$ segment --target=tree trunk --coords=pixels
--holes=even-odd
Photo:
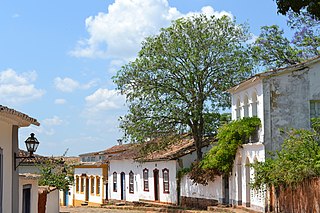
[[[201,152],[202,144],[202,139],[201,135],[199,138],[199,135],[194,135],[194,140],[196,148],[197,160],[199,163],[202,159],[202,150]]]

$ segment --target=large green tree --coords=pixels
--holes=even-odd
[[[251,75],[252,65],[248,51],[247,42],[250,37],[246,26],[237,24],[234,20],[226,16],[219,18],[212,16],[199,15],[175,20],[170,27],[162,29],[158,35],[146,38],[136,60],[122,67],[114,78],[114,80],[122,94],[126,95],[129,111],[121,120],[121,126],[130,140],[141,142],[154,138],[172,138],[189,132],[195,141],[198,161],[202,158],[201,146],[206,129],[211,129],[208,125],[212,123],[220,109],[230,106],[230,98],[226,90]]]
[[[289,12],[292,11],[298,14],[300,14],[301,11],[305,10],[312,16],[316,19],[320,19],[320,1],[318,0],[276,0],[277,5],[278,9],[278,12],[284,15],[285,15]]]
[[[273,69],[293,65],[301,62],[313,57],[320,55],[320,21],[312,18],[307,12],[303,11],[299,14],[289,12],[287,24],[294,32],[292,39],[285,37],[284,31],[275,25],[269,26],[264,26],[261,28],[261,32],[259,36],[252,45],[253,56],[257,63],[264,68]]]

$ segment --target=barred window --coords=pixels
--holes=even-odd
[[[143,181],[144,191],[149,191],[149,178],[148,169],[145,168],[143,171]]]
[[[94,193],[95,184],[94,177],[91,177],[91,184],[90,182],[91,186],[91,194],[95,194]]]
[[[84,192],[85,184],[85,177],[82,177],[81,180],[81,187],[80,192],[83,193]]]
[[[116,192],[117,192],[117,174],[115,171],[113,174],[113,191]]]
[[[79,192],[79,176],[76,176],[76,192]]]
[[[134,173],[131,171],[130,170],[129,177],[129,193],[134,193]]]
[[[168,169],[164,169],[162,170],[163,174],[163,193],[169,193],[169,171]]]
[[[100,177],[96,177],[96,183],[97,185],[96,190],[96,194],[99,195],[100,193]]]

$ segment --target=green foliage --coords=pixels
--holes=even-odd
[[[290,28],[295,31],[293,38],[290,40],[284,36],[284,31],[275,25],[271,26],[262,26],[260,35],[252,45],[252,54],[256,63],[263,68],[274,69],[296,64],[316,56],[320,55],[320,20],[313,19],[308,13],[302,11],[299,15],[289,11],[287,23]]]
[[[39,181],[39,185],[42,186],[50,186],[55,187],[62,190],[65,190],[69,188],[69,186],[73,184],[73,167],[69,165],[65,164],[65,162],[61,159],[48,158],[44,163],[40,165],[40,174],[41,176]]]
[[[269,69],[278,68],[286,66],[295,64],[301,62],[303,59],[299,55],[300,52],[298,48],[291,44],[291,43],[288,39],[284,37],[284,31],[279,28],[279,26],[273,25],[271,26],[265,26],[261,27],[261,32],[259,36],[253,44],[252,48],[252,52],[253,56],[260,66],[265,67]]]
[[[300,56],[303,58],[310,58],[315,56],[320,55],[320,19],[314,19],[308,15],[309,14],[304,11],[303,11],[299,14],[289,12],[288,17],[288,22],[287,20],[288,25],[291,29],[295,31],[294,36],[292,42],[301,52]],[[320,12],[320,7],[319,10]]]
[[[129,110],[128,114],[121,118],[120,126],[131,141],[142,142],[147,139],[164,138],[170,135],[176,135],[190,132],[196,143],[198,160],[202,158],[201,149],[202,139],[206,131],[213,132],[219,110],[230,106],[230,96],[226,90],[240,82],[251,75],[252,63],[248,50],[247,42],[250,36],[246,26],[237,24],[230,18],[226,16],[219,18],[212,16],[199,15],[179,19],[173,22],[170,27],[162,29],[158,35],[146,38],[136,60],[122,67],[114,78],[114,80],[122,94],[126,95]]]
[[[257,128],[261,125],[260,118],[254,117],[248,118],[246,117],[240,120],[231,121],[230,123],[223,126],[219,129],[217,137],[219,143],[211,149],[204,158],[201,162],[201,169],[210,169],[218,175],[225,174],[229,174],[232,170],[233,165],[237,150],[243,143],[247,142],[252,135],[257,131]]]
[[[300,183],[307,178],[319,177],[320,173],[320,139],[319,130],[320,124],[319,119],[313,119],[313,130],[297,129],[293,129],[287,133],[287,138],[284,142],[281,150],[275,153],[273,158],[269,158],[264,162],[258,162],[251,165],[255,171],[255,178],[252,186],[259,189],[265,185],[270,186],[291,186],[293,187]]]
[[[316,19],[320,19],[320,4],[319,0],[276,0],[277,6],[278,8],[278,12],[284,15],[286,15],[288,12],[292,11],[297,14],[299,14],[303,11],[306,10],[309,15],[313,17],[312,18]]]

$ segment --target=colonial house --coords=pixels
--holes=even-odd
[[[119,144],[121,145],[114,146],[108,149],[101,151],[97,152],[87,153],[79,155],[80,160],[80,164],[75,166],[74,173],[75,185],[73,188],[73,192],[74,196],[73,203],[74,206],[87,205],[94,206],[98,206],[104,203],[108,198],[108,191],[107,193],[108,185],[108,160],[111,156],[119,154],[126,150],[127,145],[123,145]],[[70,201],[68,205],[71,205]]]
[[[38,126],[40,125],[37,120],[25,114],[5,106],[0,105],[0,213],[19,212],[30,212],[31,203],[34,202],[29,198],[32,198],[35,190],[32,188],[33,184],[24,184],[21,181],[22,189],[25,189],[21,195],[19,192],[19,173],[16,165],[14,156],[18,151],[18,131],[20,127],[26,127],[32,124]],[[23,179],[29,177],[20,177]]]
[[[233,204],[252,208],[261,211],[268,211],[268,206],[269,194],[262,190],[260,191],[252,190],[249,183],[254,177],[254,170],[248,166],[256,161],[264,161],[268,156],[269,151],[275,151],[280,149],[284,139],[281,129],[296,128],[310,128],[310,120],[311,118],[320,116],[320,56],[304,62],[284,68],[269,71],[258,74],[250,78],[229,90],[232,97],[232,118],[233,120],[245,117],[256,116],[260,118],[262,125],[256,139],[245,144],[238,150],[235,161],[233,171],[229,178],[227,189],[226,197],[229,202]]]
[[[161,150],[155,151],[143,157],[141,157],[139,150],[141,149],[141,145],[133,145],[126,151],[119,155],[114,156],[109,159],[109,191],[109,196],[110,200],[125,201],[149,201],[173,204],[178,204],[180,198],[179,181],[177,181],[179,171],[183,168],[190,167],[191,163],[196,160],[195,148],[193,139],[185,138]],[[205,146],[203,146],[202,151],[207,152],[211,147],[210,140],[209,138],[205,140]]]

